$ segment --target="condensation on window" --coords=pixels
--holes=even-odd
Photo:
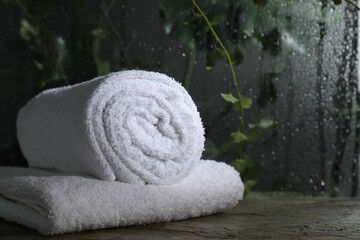
[[[243,63],[235,68],[241,92],[253,99],[253,107],[246,111],[246,124],[252,124],[262,119],[267,120],[269,126],[263,130],[258,141],[248,146],[247,150],[263,168],[257,179],[256,190],[296,191],[311,195],[328,194],[350,196],[358,195],[359,170],[360,100],[358,85],[358,14],[354,6],[348,4],[334,5],[332,1],[304,0],[279,0],[257,1],[251,0],[215,1],[199,1],[206,11],[216,10],[220,18],[216,29],[230,50],[240,43],[244,57]],[[203,157],[228,162],[234,159],[237,149],[231,142],[230,133],[237,129],[239,115],[221,98],[220,93],[229,92],[232,88],[231,76],[225,59],[219,59],[211,69],[207,68],[207,55],[216,45],[209,34],[194,34],[180,21],[191,14],[191,3],[168,1],[119,0],[115,1],[91,1],[75,4],[64,1],[20,6],[15,3],[6,1],[0,2],[0,28],[4,34],[0,39],[0,137],[0,165],[26,165],[16,141],[16,114],[20,107],[28,100],[43,89],[81,82],[112,71],[137,68],[163,72],[175,78],[187,88],[197,105],[206,129],[206,147]]]

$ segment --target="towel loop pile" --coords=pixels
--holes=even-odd
[[[174,80],[163,74],[152,72],[133,70],[108,74],[83,83],[44,91],[31,100],[20,110],[17,123],[18,137],[22,151],[29,164],[30,169],[0,167],[0,216],[10,221],[14,221],[37,230],[43,234],[56,234],[93,229],[170,221],[212,214],[233,206],[242,198],[243,186],[239,174],[230,166],[210,160],[200,160],[204,145],[204,131],[200,117],[194,102],[184,88]]]

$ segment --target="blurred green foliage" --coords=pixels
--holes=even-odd
[[[24,15],[20,26],[20,37],[26,42],[28,54],[33,62],[33,69],[34,87],[35,91],[40,91],[47,88],[79,82],[92,77],[95,73],[97,64],[99,62],[96,48],[100,48],[99,43],[91,40],[98,38],[98,35],[92,35],[92,30],[96,28],[96,23],[92,17],[93,11],[88,7],[82,7],[86,1],[61,1],[63,8],[70,9],[69,13],[72,23],[70,28],[66,34],[60,34],[63,19],[58,19],[57,16],[58,3],[53,1],[29,0],[18,0],[13,2],[19,6],[23,11]],[[88,49],[94,48],[93,56]]]
[[[227,52],[232,50],[231,59],[226,61],[230,66],[243,64],[244,57],[241,46],[250,44],[273,57],[281,56],[284,51],[303,54],[305,50],[303,44],[292,33],[297,23],[293,16],[294,9],[304,7],[304,3],[297,1],[269,0],[232,0],[228,1],[214,0],[208,1],[204,0],[190,1],[184,1],[160,0],[160,12],[164,29],[168,35],[187,46],[192,54],[197,51],[206,51],[206,69],[211,70],[221,60],[227,57]],[[249,124],[245,129],[243,122],[244,116],[242,112],[252,106],[252,99],[240,94],[241,84],[237,82],[234,73],[232,77],[235,82],[232,89],[236,90],[237,96],[233,96],[231,92],[221,95],[225,101],[231,103],[234,110],[240,112],[240,121],[238,130],[230,134],[233,142],[220,147],[216,150],[211,150],[213,156],[232,147],[236,146],[240,149],[232,164],[241,174],[246,181],[246,192],[256,184],[256,180],[261,170],[260,164],[244,153],[246,145],[258,142],[262,131],[272,126],[274,122],[270,119],[259,119],[257,123]],[[259,80],[259,94],[256,102],[259,109],[263,109],[269,104],[274,103],[277,98],[277,90],[274,82],[281,77],[282,71],[262,73]],[[322,16],[332,8],[324,8],[319,5]],[[331,5],[332,0],[322,0],[322,6]],[[185,86],[189,87],[188,80],[184,78]],[[333,4],[337,5],[342,2],[333,0]],[[308,16],[314,19],[320,16]],[[236,85],[240,84],[240,90]]]
[[[205,13],[196,1],[192,0],[193,7],[191,19],[184,22],[186,25],[192,24],[192,41],[188,42],[184,42],[184,39],[180,37],[184,32],[180,29],[179,34],[175,36],[178,40],[183,42],[189,46],[199,46],[194,43],[194,39],[201,34],[210,35],[213,42],[210,41],[210,47],[208,48],[206,69],[211,70],[218,60],[222,58],[226,58],[228,64],[232,75],[233,89],[235,89],[236,97],[231,93],[221,94],[222,98],[227,102],[232,103],[233,109],[240,112],[240,120],[238,130],[231,133],[232,141],[235,145],[238,145],[239,150],[234,161],[230,164],[242,174],[243,179],[245,179],[245,196],[256,183],[256,179],[261,170],[261,167],[258,161],[254,161],[250,156],[245,153],[246,144],[258,142],[259,137],[262,129],[270,127],[273,123],[271,120],[263,119],[255,124],[250,124],[248,128],[245,128],[244,119],[244,110],[251,108],[252,104],[252,99],[241,94],[240,91],[233,66],[241,64],[244,57],[241,50],[240,40],[234,32],[237,32],[237,29],[232,29],[226,32],[231,33],[224,37],[224,42],[218,34],[221,30],[220,25],[223,15],[218,12]],[[276,56],[280,51],[279,34],[279,30],[272,30],[267,34],[253,34],[262,44],[263,51],[271,49],[271,54]],[[166,11],[164,11],[164,26],[169,35],[171,32],[171,25],[175,25],[173,16],[166,19]],[[227,43],[228,48],[233,45],[234,50],[230,57],[227,47],[225,47],[225,41],[231,39]],[[271,95],[261,94],[262,100],[268,96],[271,101]],[[255,2],[254,4],[264,6],[264,3]],[[228,19],[226,19],[225,26],[229,25]],[[230,5],[230,9],[234,9],[234,5]],[[169,1],[163,1],[165,3],[169,5]],[[275,88],[270,89],[272,90],[276,94]],[[210,9],[215,10],[214,5]],[[241,16],[235,16],[237,20]],[[240,27],[238,23],[236,27]],[[224,7],[224,4],[219,5]],[[268,81],[272,80],[270,77]],[[248,0],[246,3],[249,4]]]
[[[116,71],[130,67],[131,65],[127,58],[126,50],[120,33],[121,29],[117,29],[108,15],[115,1],[89,1],[83,0],[75,1],[65,0],[58,2],[52,1],[30,0],[18,0],[14,1],[6,1],[10,4],[14,4],[21,8],[23,15],[20,26],[19,35],[27,47],[27,53],[32,62],[32,74],[34,81],[34,91],[38,92],[44,89],[81,82],[92,78],[97,75],[103,75],[112,71]],[[113,53],[112,58],[104,59],[103,54],[104,41],[108,37],[116,40],[112,43]],[[65,15],[66,18],[59,17]],[[72,24],[67,24],[69,20]]]

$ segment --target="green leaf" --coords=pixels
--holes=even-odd
[[[223,57],[223,53],[220,49],[216,48],[208,52],[206,57],[207,61],[206,68],[207,70],[211,70],[215,65],[217,61]]]
[[[244,54],[243,56],[240,46],[241,45],[237,45],[234,52],[232,53],[231,58],[232,62],[234,65],[238,65],[242,63],[244,58]]]
[[[256,166],[257,162],[250,157],[249,155],[245,154],[244,153],[243,159],[246,161],[247,165],[247,169],[254,168],[252,167]]]
[[[92,30],[91,33],[94,37],[102,38],[106,36],[103,29],[99,28],[96,28]]]
[[[253,180],[247,180],[244,185],[244,197],[246,197],[249,193],[251,189],[255,186],[257,182]]]
[[[251,108],[252,104],[252,99],[248,97],[241,95],[241,105],[239,101],[236,101],[234,104],[234,108],[236,111],[240,111],[242,106],[243,109],[247,109]]]
[[[336,5],[340,5],[342,2],[342,0],[333,0],[333,3]]]
[[[199,27],[199,31],[205,34],[208,32],[209,32],[210,28],[209,27],[205,21],[202,21]]]
[[[250,156],[245,154],[243,158],[246,162],[247,166],[245,170],[241,173],[241,176],[245,178],[243,179],[256,179],[260,173],[262,169],[262,166],[260,162],[253,160]]]
[[[164,0],[160,0],[159,2],[159,6],[161,21],[162,25],[165,30],[166,34],[170,34],[175,30],[179,23],[183,21],[182,17],[181,12],[185,12],[189,9],[190,9],[192,5],[190,1],[182,1]],[[179,32],[180,31],[184,28],[180,28]]]
[[[250,123],[248,124],[249,128],[250,129],[258,127],[258,126],[257,122],[256,124]]]
[[[34,60],[33,62],[37,69],[41,71],[44,70],[44,65],[38,61]]]
[[[187,25],[201,18],[201,15],[197,13],[193,13],[195,14],[192,14],[191,18],[187,20],[184,21],[183,24]]]
[[[241,110],[241,105],[239,101],[237,101],[233,104],[234,110],[239,111]]]
[[[229,164],[235,168],[235,170],[236,170],[241,173],[243,171],[247,168],[247,164],[246,160],[242,159],[237,159],[233,161]]]
[[[31,36],[32,37],[38,36],[39,32],[39,27],[37,26],[32,25],[31,23],[24,19],[23,19],[20,24],[20,35],[22,39],[26,40],[30,40]]]
[[[185,27],[180,30],[179,31],[176,36],[179,42],[184,43],[192,52],[194,48],[195,49],[194,31],[193,29],[188,27]]]
[[[231,93],[227,94],[222,93],[220,94],[225,101],[233,103],[233,104],[239,101],[238,99],[234,97]]]
[[[221,20],[221,14],[217,14],[213,13],[211,14],[207,14],[207,17],[209,21],[212,26],[219,24]]]
[[[101,46],[102,40],[106,35],[102,28],[96,28],[92,30],[91,33],[93,37],[92,52],[93,59],[95,63],[98,75],[104,75],[110,72],[110,62],[101,59]]]
[[[235,143],[239,143],[247,140],[248,139],[246,135],[245,135],[239,131],[231,133],[232,139],[233,137],[233,142]]]
[[[104,75],[110,72],[110,62],[101,60],[97,60],[96,63],[96,68],[99,76]]]
[[[231,164],[236,170],[240,172],[242,179],[246,179],[244,182],[244,198],[256,184],[258,182],[255,180],[258,176],[262,169],[261,164],[258,162],[253,160],[249,155],[245,154],[244,154],[243,158],[234,160]]]
[[[259,127],[264,129],[270,127],[274,124],[274,121],[270,119],[261,119],[259,122]]]
[[[252,143],[256,142],[259,139],[261,131],[259,127],[253,127],[255,128],[251,128],[247,133],[248,141]]]
[[[211,145],[214,144],[210,141],[212,140],[206,140],[205,145],[205,149],[203,154],[204,158],[209,159],[216,159],[218,158],[220,154],[222,154],[230,149],[236,145],[231,141],[226,143],[224,143],[219,146]]]
[[[251,188],[255,186],[256,185],[256,181],[254,180],[248,180],[245,182],[245,186],[249,188]]]
[[[249,97],[242,95],[241,94],[241,99],[240,97],[242,106],[244,109],[249,109],[252,105],[252,99]]]

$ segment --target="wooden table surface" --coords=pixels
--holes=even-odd
[[[325,240],[340,239],[360,239],[360,200],[356,199],[293,197],[249,197],[234,208],[226,212],[211,216],[184,221],[150,225],[90,231],[73,234],[67,234],[50,237],[41,236],[36,232],[16,224],[0,220],[0,240],[36,240],[41,239],[66,240],[83,240],[150,239],[277,239],[321,239]]]

